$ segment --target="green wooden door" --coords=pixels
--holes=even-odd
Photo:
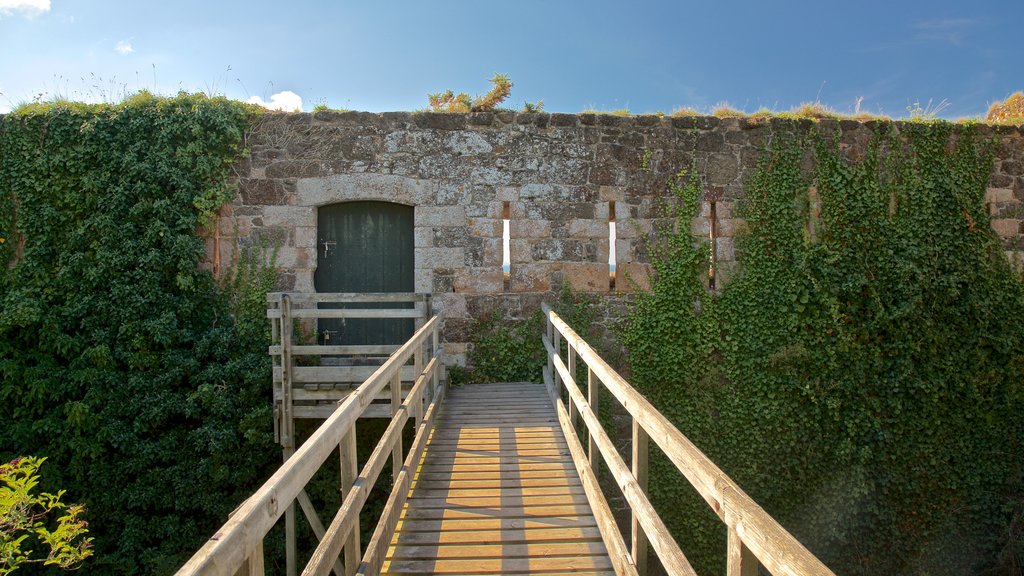
[[[318,260],[314,283],[317,292],[365,293],[382,292],[414,292],[413,229],[413,207],[385,202],[346,202],[320,207],[318,211]],[[331,319],[319,321],[318,340],[321,344],[349,345],[362,344],[402,344],[413,334],[415,322],[411,319]],[[374,304],[370,305],[348,304],[347,308],[411,307],[411,304]]]

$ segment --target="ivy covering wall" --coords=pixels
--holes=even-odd
[[[232,282],[218,283],[199,267],[204,247],[197,231],[233,193],[228,184],[230,166],[241,152],[250,111],[242,104],[197,95],[157,98],[144,93],[117,105],[50,104],[25,106],[0,119],[0,359],[0,459],[27,454],[49,458],[47,481],[69,491],[65,499],[85,504],[96,553],[81,570],[89,574],[169,574],[179,567],[226,518],[228,513],[271,472],[279,457],[270,436],[269,365],[263,295],[274,275],[249,257]]]
[[[663,226],[652,252],[657,272],[651,292],[640,297],[624,332],[635,384],[743,488],[838,574],[1019,574],[1024,562],[1024,417],[1024,282],[1004,257],[983,203],[991,162],[988,145],[973,136],[973,128],[929,123],[882,123],[864,161],[854,164],[842,158],[837,144],[821,136],[777,135],[749,187],[743,213],[749,229],[739,244],[742,273],[714,296],[705,289],[708,247],[694,245],[686,223],[694,216],[701,189],[693,174],[682,174],[672,186],[679,200],[680,226]],[[652,497],[689,557],[702,574],[724,573],[725,530],[706,505],[663,457],[652,459]]]

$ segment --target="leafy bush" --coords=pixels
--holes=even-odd
[[[83,506],[75,504],[69,505],[60,501],[65,491],[55,493],[34,493],[39,481],[38,470],[46,458],[20,457],[5,464],[0,464],[0,576],[10,574],[20,567],[35,564],[65,568],[73,568],[91,555],[91,538],[86,537],[88,524],[79,517],[86,511]],[[44,545],[48,550],[44,558],[36,551],[38,545]]]
[[[955,136],[947,123],[901,124],[902,135],[879,134],[864,162],[852,165],[840,159],[835,142],[778,135],[749,187],[743,213],[750,230],[739,246],[744,271],[715,297],[696,280],[707,265],[705,247],[693,245],[688,224],[700,192],[695,180],[679,187],[684,206],[679,227],[662,228],[652,292],[640,297],[622,339],[628,345],[635,383],[675,424],[827,565],[842,574],[922,574],[1011,573],[1019,560],[1024,422],[1020,417],[1024,386],[1024,284],[1003,256],[983,203],[991,161],[987,150],[965,126]],[[652,458],[652,497],[683,547],[702,574],[724,571],[725,530],[704,503],[663,458]],[[818,158],[813,173],[805,173],[802,164],[810,151]],[[813,185],[820,200],[820,215],[807,190]]]
[[[47,455],[60,472],[48,479],[82,497],[91,513],[96,557],[82,571],[99,574],[168,574],[181,565],[273,467],[278,457],[270,436],[269,361],[265,351],[267,325],[259,297],[274,277],[267,272],[242,275],[226,291],[199,267],[204,245],[196,232],[233,193],[228,184],[230,166],[239,154],[251,112],[242,104],[197,95],[157,98],[143,93],[117,105],[50,104],[25,106],[4,117],[0,126],[0,237],[8,247],[0,280],[0,403],[3,407],[0,456],[13,456],[9,451]]]

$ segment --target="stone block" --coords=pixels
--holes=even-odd
[[[556,264],[527,264],[512,266],[510,272],[510,287],[512,292],[548,292],[551,288],[551,280],[552,272],[557,268],[561,267]]]
[[[625,201],[625,192],[626,188],[623,186],[606,186],[599,186],[598,199],[604,202],[611,201]]]
[[[520,264],[533,262],[533,252],[532,248],[533,240],[511,238],[509,244],[510,260],[512,264]]]
[[[469,218],[468,223],[469,229],[471,234],[478,237],[489,238],[501,238],[503,233],[503,223],[501,219],[489,218]]]
[[[433,281],[432,284],[432,293],[437,294],[450,293],[454,291],[454,270],[449,268],[436,268],[431,271]]]
[[[269,178],[311,178],[323,175],[323,167],[319,161],[309,160],[284,160],[271,163],[266,168],[264,174]]]
[[[510,238],[548,238],[552,236],[551,222],[546,220],[522,219],[513,219],[509,221],[510,234]]]
[[[635,239],[623,239],[617,238],[615,243],[616,249],[616,264],[633,262],[637,260],[636,254],[634,249],[635,243]]]
[[[466,367],[466,357],[468,350],[468,343],[464,342],[452,342],[446,339],[443,348],[443,362],[447,365],[456,365]]]
[[[414,213],[414,226],[421,226],[448,227],[461,226],[466,226],[467,220],[465,208],[461,206],[417,206]]]
[[[747,225],[745,220],[741,218],[728,218],[720,217],[718,221],[717,236],[722,238],[727,237],[731,238],[745,233],[747,229]]]
[[[470,238],[479,239],[470,235],[470,226],[449,226],[442,227],[434,228],[433,239],[433,247],[450,248],[468,247],[472,244]]]
[[[985,201],[987,203],[1018,202],[1011,188],[995,188],[991,187],[986,189]]]
[[[616,235],[617,239],[630,239],[647,237],[650,233],[652,229],[652,224],[650,220],[644,219],[622,219],[616,221]]]
[[[417,269],[414,275],[414,292],[419,293],[430,293],[433,287],[433,279],[432,274],[429,273],[429,270]]]
[[[735,239],[723,237],[716,240],[716,257],[719,262],[726,261],[732,261],[736,260],[735,245]]]
[[[309,268],[315,266],[317,261],[317,254],[315,248],[298,248],[285,246],[278,249],[277,254],[277,266],[283,268]]]
[[[710,222],[706,217],[696,216],[691,223],[691,235],[698,237],[706,238],[710,238]]]
[[[519,191],[519,187],[511,186],[500,186],[495,188],[494,200],[501,201],[514,201],[519,200],[520,196]]]
[[[610,288],[610,277],[608,264],[582,263],[567,263],[562,264],[563,281],[569,283],[573,290],[588,292],[607,292]]]
[[[467,124],[467,114],[424,112],[413,114],[412,119],[415,124],[422,128],[446,130],[460,130],[465,128]]]
[[[435,203],[438,191],[438,183],[394,174],[351,173],[315,178],[301,178],[296,183],[295,203],[304,206],[317,206],[346,201],[360,200],[392,202],[416,206]]]
[[[992,228],[1001,238],[1009,238],[1017,236],[1021,233],[1021,220],[1013,219],[994,219],[992,222]]]
[[[592,238],[605,239],[609,237],[610,233],[609,224],[607,220],[590,220],[577,219],[569,221],[569,236],[573,238]]]
[[[294,239],[294,246],[298,248],[316,248],[317,244],[317,230],[315,227],[305,226],[295,228]]]
[[[281,180],[257,178],[247,178],[239,180],[239,194],[243,204],[252,206],[267,205],[284,205],[288,203],[288,194]]]
[[[487,238],[482,240],[482,266],[487,267],[501,267],[503,263],[504,250],[502,238]]]
[[[462,268],[464,261],[464,248],[420,248],[415,250],[414,259],[416,269],[453,268]]]
[[[429,226],[419,226],[414,228],[414,247],[418,248],[433,247],[434,228]]]
[[[468,317],[465,296],[461,294],[450,292],[444,293],[434,293],[432,296],[432,305],[435,312],[443,313],[446,320],[451,319],[465,318]]]
[[[591,262],[596,259],[597,251],[595,242],[571,239],[549,239],[537,241],[531,245],[531,256],[534,261],[560,261]]]
[[[310,206],[265,206],[263,214],[263,220],[264,226],[279,226],[287,228],[291,228],[303,226],[310,227],[314,227],[317,225],[316,212],[314,208]]]
[[[454,289],[456,293],[483,294],[501,293],[504,289],[504,275],[502,269],[498,268],[496,269],[464,269],[457,272],[454,277]]]
[[[627,263],[617,266],[616,275],[616,290],[625,292],[638,291],[646,291],[650,290],[651,282],[651,278],[653,271],[649,264],[639,263]]]

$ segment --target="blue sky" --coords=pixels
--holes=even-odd
[[[426,94],[450,88],[474,94],[486,93],[492,75],[505,72],[514,83],[509,108],[543,99],[546,111],[571,112],[628,108],[634,113],[670,111],[685,105],[706,111],[725,101],[750,113],[763,106],[782,111],[815,99],[841,112],[865,111],[903,117],[911,106],[947,103],[939,115],[949,118],[983,115],[989,104],[1024,88],[1024,61],[1020,31],[1024,16],[1024,0],[843,2],[819,1],[587,2],[517,0],[513,2],[462,1],[274,2],[219,0],[124,1],[118,0],[0,0],[0,113],[41,94],[83,100],[114,99],[142,88],[170,94],[182,90],[214,92],[243,100],[256,96],[267,102],[286,90],[299,96],[305,111],[316,105],[371,111],[412,110],[426,108]]]

